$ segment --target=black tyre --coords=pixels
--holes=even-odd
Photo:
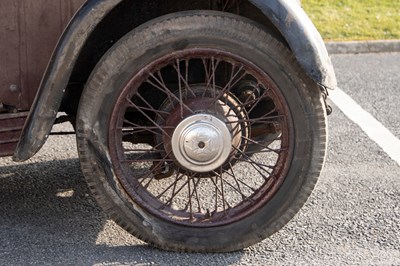
[[[118,224],[137,237],[160,248],[178,251],[207,252],[224,252],[238,250],[261,241],[281,228],[297,213],[311,193],[316,183],[324,161],[326,146],[326,120],[324,104],[318,87],[307,78],[288,49],[258,24],[238,16],[217,12],[200,11],[172,14],[152,21],[131,32],[112,47],[95,68],[82,95],[77,120],[77,138],[82,170],[94,195],[105,210]]]

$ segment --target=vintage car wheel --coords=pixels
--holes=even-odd
[[[319,88],[307,78],[288,49],[260,25],[239,16],[216,12],[199,11],[173,14],[152,21],[130,32],[105,55],[94,70],[82,95],[77,122],[77,143],[83,172],[94,195],[99,203],[115,222],[137,237],[160,248],[179,251],[206,252],[224,252],[238,250],[258,242],[280,229],[297,213],[312,191],[322,168],[326,147],[326,114]]]

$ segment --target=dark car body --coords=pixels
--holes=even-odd
[[[9,156],[15,154],[15,160],[25,160],[32,156],[43,144],[53,124],[57,111],[65,111],[73,117],[82,87],[96,63],[112,44],[133,28],[155,17],[176,11],[196,9],[222,9],[248,17],[266,25],[287,42],[300,63],[313,80],[325,87],[332,88],[336,87],[336,81],[331,63],[318,33],[296,1],[264,1],[260,0],[242,1],[163,1],[148,1],[144,2],[127,0],[88,1],[80,0],[56,1],[40,0],[34,1],[12,0],[2,0],[0,4],[0,45],[0,156]],[[25,131],[20,137],[25,124]],[[26,121],[30,112],[30,119]],[[17,142],[21,142],[18,149]]]

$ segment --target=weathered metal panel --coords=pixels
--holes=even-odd
[[[19,110],[28,110],[33,102],[41,80],[56,44],[63,30],[74,13],[85,0],[0,0],[0,43],[1,47],[0,52],[0,104],[3,104],[15,107]]]
[[[25,120],[29,113],[6,114],[11,111],[24,111],[29,110],[39,87],[39,85],[56,44],[64,29],[73,15],[79,8],[85,0],[0,0],[0,7],[0,120],[0,157],[14,154]]]
[[[13,106],[22,106],[20,92],[15,90],[17,86],[21,86],[21,71],[20,67],[21,63],[20,42],[22,46],[25,43],[21,35],[21,28],[19,16],[24,14],[20,14],[19,1],[3,0],[0,3],[0,80],[0,105],[1,103]]]
[[[39,89],[38,96],[33,105],[26,124],[23,130],[20,141],[13,158],[16,161],[23,161],[28,159],[34,155],[42,146],[47,138],[56,117],[56,113],[59,109],[64,92],[75,63],[86,40],[95,28],[108,13],[118,4],[123,0],[112,0],[106,1],[88,0],[74,17],[68,29],[64,33],[57,46],[52,60],[47,70],[46,77],[53,77],[51,78],[45,78]]]

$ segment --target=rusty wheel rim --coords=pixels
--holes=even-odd
[[[292,155],[293,128],[289,111],[285,99],[269,75],[249,61],[239,56],[216,49],[191,48],[169,54],[152,62],[133,75],[124,87],[114,107],[111,117],[108,135],[110,156],[117,180],[131,199],[144,210],[162,219],[173,223],[196,227],[209,227],[233,223],[250,215],[271,200],[284,181]],[[230,145],[226,147],[227,131]]]

